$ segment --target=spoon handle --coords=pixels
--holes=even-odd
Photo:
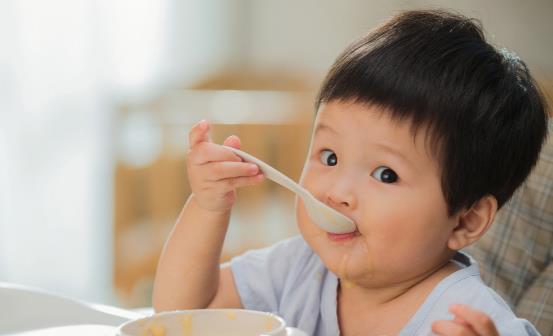
[[[305,189],[288,177],[279,171],[268,164],[253,156],[240,150],[226,146],[222,146],[231,151],[243,159],[248,162],[254,163],[259,166],[264,175],[269,179],[292,191],[302,197],[311,197],[311,194]]]

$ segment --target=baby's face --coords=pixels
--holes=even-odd
[[[352,103],[333,101],[322,106],[318,113],[309,152],[302,175],[302,183],[317,198],[352,219],[359,229],[354,234],[335,235],[325,232],[310,221],[302,201],[298,199],[297,218],[302,235],[331,271],[341,278],[360,285],[369,286],[392,284],[420,276],[443,263],[451,252],[447,247],[447,242],[456,222],[456,216],[448,217],[446,203],[441,190],[439,165],[425,147],[425,130],[420,130],[415,138],[410,130],[410,123],[393,121],[378,108]]]

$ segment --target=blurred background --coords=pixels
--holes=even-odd
[[[186,0],[0,0],[0,281],[36,286],[70,297],[129,308],[151,305],[150,297],[155,268],[163,243],[189,193],[185,167],[188,129],[204,117],[214,124],[212,136],[217,143],[233,133],[242,137],[242,147],[297,180],[306,151],[316,89],[336,56],[351,42],[398,11],[416,8],[451,8],[482,21],[489,39],[498,47],[506,47],[524,59],[550,98],[553,87],[553,0],[425,1],[350,0],[346,1]],[[295,234],[292,194],[268,181],[259,186],[240,190],[223,253],[223,261],[250,248],[261,247]]]

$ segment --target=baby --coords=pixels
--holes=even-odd
[[[470,19],[443,11],[412,11],[400,14],[346,49],[333,65],[322,85],[316,104],[317,112],[310,146],[300,182],[317,198],[353,220],[358,230],[345,234],[334,234],[323,231],[309,219],[301,199],[297,200],[296,218],[302,236],[290,238],[266,249],[251,251],[220,267],[219,260],[237,188],[260,183],[264,178],[257,166],[243,161],[230,151],[209,140],[209,124],[203,120],[190,130],[187,166],[192,192],[163,250],[157,271],[153,299],[156,311],[181,309],[229,307],[273,312],[311,335],[538,335],[530,322],[516,318],[506,303],[480,279],[478,266],[473,259],[459,251],[480,238],[490,228],[497,211],[523,182],[536,162],[547,132],[546,105],[522,60],[503,50],[497,50],[485,41],[481,28]],[[239,137],[229,136],[223,145],[240,148]]]

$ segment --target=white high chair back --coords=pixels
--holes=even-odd
[[[143,317],[143,315],[134,312],[107,306],[87,303],[54,294],[41,290],[19,285],[7,283],[0,283],[0,335],[51,327],[81,324],[98,324],[112,326],[117,326],[131,319]]]

